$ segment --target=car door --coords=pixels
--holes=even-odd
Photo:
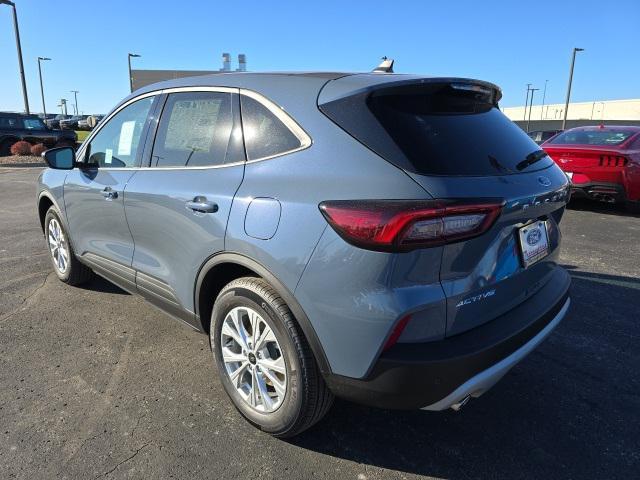
[[[124,202],[125,187],[139,167],[150,114],[153,110],[155,97],[147,96],[124,105],[80,149],[77,156],[82,160],[79,168],[74,168],[67,176],[64,187],[64,202],[75,253],[96,271],[127,290],[135,291],[135,274],[131,266],[134,249],[134,242],[125,217]]]
[[[194,322],[194,287],[197,274],[203,263],[212,255],[223,250],[226,226],[234,195],[242,181],[244,169],[244,151],[241,132],[237,89],[213,88],[209,89],[178,91],[168,94],[157,127],[149,129],[149,138],[145,154],[147,168],[143,168],[128,182],[125,192],[125,207],[127,219],[135,244],[132,266],[136,271],[136,282],[139,293],[164,310],[190,323]]]

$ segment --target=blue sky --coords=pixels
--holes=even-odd
[[[564,102],[570,55],[574,45],[586,49],[577,59],[572,101],[640,98],[640,0],[618,1],[464,1],[303,1],[281,2],[253,1],[218,2],[201,0],[159,1],[129,1],[15,0],[17,5],[31,110],[42,111],[36,57],[52,57],[42,66],[48,112],[60,111],[55,106],[61,97],[72,99],[71,90],[79,90],[78,103],[84,113],[104,113],[128,93],[127,52],[140,53],[142,58],[134,59],[134,67],[154,69],[219,69],[221,52],[230,52],[234,56],[246,52],[249,70],[325,70],[370,71],[384,54],[396,60],[396,72],[473,77],[493,81],[504,89],[503,106],[522,105],[528,82],[540,88],[548,78],[547,103]],[[22,110],[22,100],[10,7],[0,4],[0,110]]]

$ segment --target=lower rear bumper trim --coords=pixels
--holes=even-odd
[[[471,378],[446,397],[432,404],[421,408],[424,410],[438,411],[447,409],[459,404],[468,397],[478,397],[487,391],[495,384],[513,367],[523,359],[543,342],[546,338],[565,316],[570,304],[570,298],[567,298],[566,302],[551,322],[527,343],[507,357]]]

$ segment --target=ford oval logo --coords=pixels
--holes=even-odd
[[[548,178],[543,176],[539,176],[538,179],[538,181],[541,185],[546,187],[551,185],[551,181]]]
[[[535,228],[536,229],[532,229],[527,233],[526,240],[529,245],[532,246],[536,245],[540,240],[541,238],[541,233],[539,229]]]

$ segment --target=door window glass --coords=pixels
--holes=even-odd
[[[222,165],[227,161],[229,146],[233,124],[231,94],[222,92],[183,92],[169,95],[163,111],[153,149],[151,167],[182,167]]]
[[[18,127],[16,118],[4,117],[0,117],[0,128],[4,128],[15,129]]]
[[[243,94],[241,98],[243,129],[248,160],[253,160],[282,154],[300,148],[301,144],[300,140],[276,116],[263,105],[254,99]]]
[[[45,129],[44,123],[38,118],[27,118],[23,120],[24,127],[25,129],[34,130],[41,130]]]
[[[146,97],[131,104],[121,110],[109,120],[91,141],[87,150],[89,155],[88,162],[104,168],[124,168],[137,166],[137,159],[143,130],[149,114],[154,97]]]

